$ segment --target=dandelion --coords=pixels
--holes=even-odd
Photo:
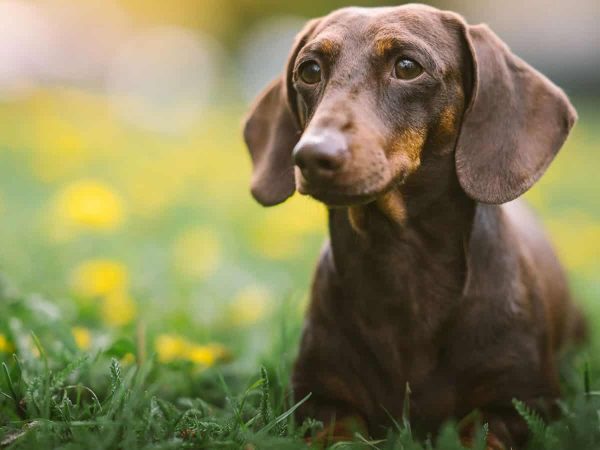
[[[189,278],[200,279],[207,277],[215,271],[220,263],[221,255],[221,245],[217,235],[212,229],[208,228],[199,227],[187,230],[177,237],[173,245],[173,262],[175,267],[180,273]]]
[[[155,342],[155,348],[159,362],[167,363],[179,360],[185,360],[204,367],[210,367],[218,362],[226,360],[230,358],[230,353],[226,347],[217,343],[211,343],[202,345],[194,343],[178,335],[166,334],[158,336]]]
[[[5,335],[0,333],[0,353],[10,353],[14,351],[15,350],[11,343],[8,340]]]
[[[212,366],[219,361],[229,359],[230,353],[222,344],[211,343],[213,344],[201,345],[192,345],[189,347],[184,355],[185,359],[199,365],[208,367]]]
[[[132,352],[128,352],[121,358],[120,362],[125,365],[130,365],[134,363],[136,359]]]
[[[264,316],[268,309],[271,298],[270,292],[264,287],[255,285],[251,285],[238,292],[228,309],[228,318],[231,323],[235,325],[246,325],[256,322]]]
[[[85,229],[106,230],[112,230],[119,226],[124,218],[124,213],[122,201],[119,195],[108,186],[102,183],[91,180],[82,180],[67,186],[57,195],[55,202],[55,215],[59,222],[67,226],[77,227]]]
[[[129,324],[134,318],[137,310],[136,305],[132,298],[124,291],[114,291],[103,298],[101,308],[101,316],[105,323],[112,326],[119,327]]]
[[[128,324],[134,319],[137,309],[135,303],[127,292],[129,277],[127,269],[121,262],[104,259],[95,259],[82,262],[71,272],[71,288],[73,292],[84,298],[99,298],[101,302],[101,315],[104,322],[112,326],[122,326]]]
[[[92,336],[89,330],[84,327],[76,326],[71,329],[72,334],[74,339],[77,346],[80,350],[89,350],[91,346],[92,340]]]
[[[70,282],[73,292],[83,297],[98,297],[105,296],[114,292],[123,291],[127,286],[129,278],[127,268],[121,263],[116,261],[105,259],[93,259],[82,262],[71,271]]]
[[[189,345],[187,340],[179,336],[165,334],[157,337],[155,344],[155,348],[159,362],[168,363],[182,358],[187,352]]]

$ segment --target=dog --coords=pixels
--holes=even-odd
[[[489,427],[488,448],[517,448],[527,443],[528,428],[513,407],[515,397],[550,418],[560,391],[556,361],[566,344],[584,339],[586,322],[570,297],[565,273],[534,215],[518,198],[540,178],[561,147],[578,116],[563,91],[513,53],[486,25],[468,25],[459,14],[413,4],[395,7],[341,9],[309,22],[295,39],[284,73],[269,85],[251,107],[243,132],[253,165],[251,193],[264,206],[278,205],[297,191],[323,202],[328,208],[330,237],[323,248],[314,278],[310,304],[291,381],[296,400],[311,394],[298,410],[298,418],[313,417],[330,425],[329,433],[336,435],[348,420],[363,427],[371,436],[381,436],[393,418],[402,417],[404,403],[409,404],[412,429],[432,434],[448,419],[460,420],[475,410]],[[471,441],[474,426],[462,424],[461,432],[464,443]]]

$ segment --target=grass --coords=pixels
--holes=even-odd
[[[309,278],[324,232],[323,211],[313,202],[300,198],[268,211],[257,207],[248,196],[249,162],[238,136],[230,131],[237,128],[241,111],[235,108],[211,111],[204,127],[183,138],[159,137],[123,126],[105,110],[104,100],[79,92],[59,90],[42,93],[40,98],[0,108],[0,123],[7,124],[0,137],[0,372],[0,447],[15,449],[160,449],[164,448],[307,449],[303,435],[318,433],[323,425],[313,421],[294,423],[293,411],[303,399],[292,399],[287,384],[297,347]],[[592,339],[587,348],[565,357],[560,371],[564,394],[561,419],[548,425],[516,399],[514,406],[532,429],[531,449],[592,450],[600,448],[600,338],[594,325],[600,323],[598,245],[600,210],[593,190],[599,158],[596,104],[578,101],[581,123],[547,174],[528,196],[544,219],[568,269],[576,297],[583,306],[592,325]],[[460,449],[455,423],[447,423],[437,437],[419,438],[411,434],[409,407],[382,442],[357,435],[352,443],[337,443],[331,448],[400,449]],[[93,212],[83,208],[90,196],[103,206]],[[475,448],[483,448],[486,426],[482,423]]]
[[[49,305],[38,298],[23,296],[4,284],[0,300],[2,317],[9,318],[9,326],[18,350],[2,362],[0,378],[0,446],[13,449],[114,449],[165,449],[169,448],[228,449],[299,449],[308,448],[302,437],[307,433],[317,433],[323,425],[313,420],[300,424],[294,422],[293,411],[304,399],[291,400],[288,389],[288,380],[299,329],[287,319],[288,303],[275,312],[273,320],[280,324],[273,340],[278,345],[263,352],[255,367],[245,369],[234,365],[208,368],[195,373],[188,363],[161,364],[152,358],[139,364],[120,360],[128,351],[127,346],[117,342],[105,350],[86,354],[77,349],[66,324],[48,314]],[[568,396],[560,403],[563,419],[548,425],[517,400],[514,406],[526,420],[532,432],[531,449],[596,449],[600,444],[600,393],[591,389],[598,381],[589,370],[589,363],[580,371],[575,369],[572,360],[563,366],[563,380]],[[334,444],[331,448],[426,449],[461,449],[455,425],[448,423],[435,439],[419,440],[411,435],[409,410],[405,407],[405,417],[398,421],[385,440],[371,441],[365,436],[357,435],[354,442]],[[485,425],[479,431],[475,448],[484,449]],[[18,317],[29,317],[28,326]]]

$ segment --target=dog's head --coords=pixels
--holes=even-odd
[[[330,205],[350,205],[368,202],[435,165],[437,159],[451,160],[463,190],[474,200],[489,203],[502,203],[518,197],[537,181],[560,148],[576,118],[575,112],[564,93],[547,79],[513,54],[486,25],[469,26],[456,14],[421,5],[406,5],[392,8],[346,8],[309,22],[296,38],[284,74],[268,86],[255,102],[245,124],[244,135],[254,166],[252,193],[261,204],[270,205],[282,202],[297,189]]]

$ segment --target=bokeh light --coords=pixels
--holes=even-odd
[[[208,101],[211,91],[215,86],[215,79],[218,75],[217,58],[217,47],[196,31],[172,27],[155,27],[134,35],[120,47],[109,68],[106,85],[106,89],[112,103],[121,117],[137,125],[156,131],[179,132],[196,124],[200,119],[200,114]]]

